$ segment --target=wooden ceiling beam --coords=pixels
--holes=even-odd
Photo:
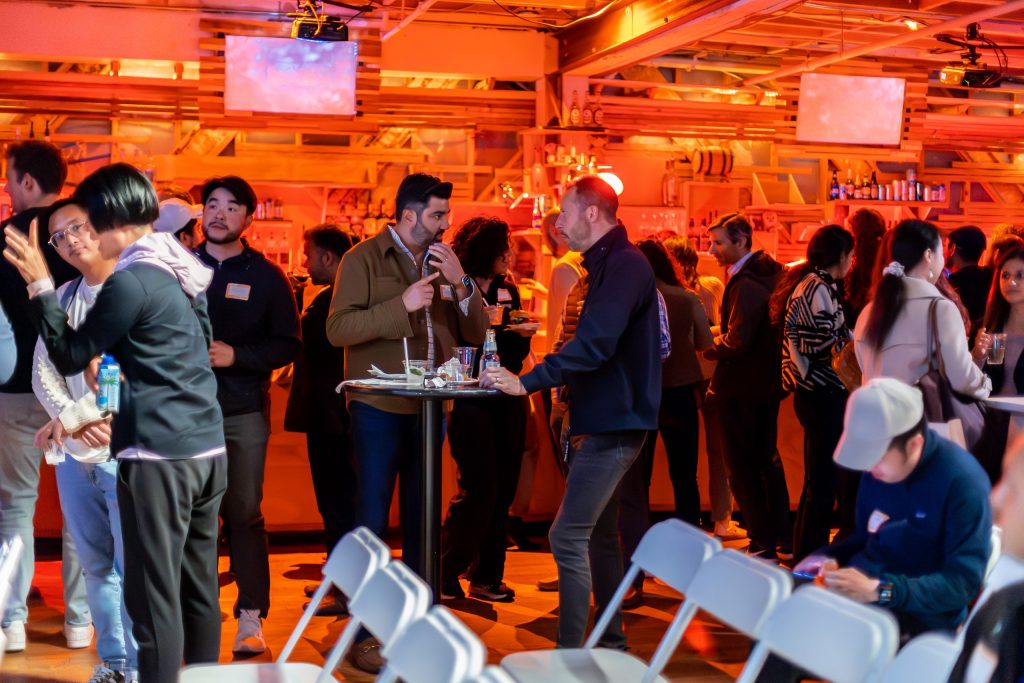
[[[799,4],[801,0],[671,0],[638,0],[620,7],[616,7],[597,18],[580,23],[559,32],[559,73],[590,76],[611,74],[631,65],[665,54],[728,30],[754,23],[763,17]]]

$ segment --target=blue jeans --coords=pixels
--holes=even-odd
[[[87,596],[96,631],[96,650],[106,666],[114,670],[137,669],[136,646],[123,598],[123,548],[119,507],[116,494],[117,462],[113,460],[99,464],[81,463],[69,456],[56,469],[56,479],[66,523],[74,540],[85,577]]]
[[[40,464],[43,458],[42,451],[33,446],[34,431],[51,420],[33,394],[0,394],[0,540],[21,535],[24,546],[17,569],[12,579],[12,587],[6,608],[0,620],[5,626],[14,621],[26,621],[28,616],[27,599],[34,572],[34,531],[33,520],[38,493]],[[65,620],[68,624],[83,625],[91,623],[85,587],[75,551],[65,524],[62,572],[64,583]]]
[[[559,616],[557,644],[561,648],[580,648],[583,643],[590,610],[590,594],[593,589],[597,620],[609,602],[623,577],[623,562],[618,530],[618,490],[620,481],[638,456],[645,440],[646,431],[572,436],[570,443],[570,463],[563,500],[549,532],[549,540],[558,570],[559,588]],[[621,616],[617,613],[598,642],[602,647],[625,648]]]
[[[388,529],[389,512],[396,479],[399,474],[400,517],[403,534],[403,560],[411,566],[417,566],[421,551],[416,521],[422,513],[420,490],[422,455],[422,422],[420,414],[411,415],[386,412],[359,401],[350,403],[351,427],[358,483],[356,524],[365,526],[382,538]],[[440,435],[443,441],[443,430],[437,430]]]

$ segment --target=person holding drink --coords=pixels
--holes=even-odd
[[[1020,396],[1024,387],[1024,363],[1020,363],[1024,346],[1024,245],[1018,245],[1001,255],[997,263],[982,327],[977,334],[972,352],[976,362],[983,365],[983,369],[992,381],[992,396]],[[1007,445],[1020,430],[1015,420],[1011,420],[1009,414],[1001,411],[988,411],[982,445],[983,463],[993,482],[998,480],[1002,457]]]
[[[528,401],[524,395],[479,398],[456,399],[449,419],[448,434],[452,455],[458,465],[459,490],[450,505],[443,530],[442,575],[442,598],[458,598],[464,595],[458,577],[476,561],[470,576],[469,595],[484,601],[512,602],[516,593],[502,581],[506,551],[506,523],[509,509],[516,492],[524,449]],[[518,375],[530,350],[531,338],[535,331],[531,325],[510,325],[510,312],[521,307],[519,289],[508,275],[513,257],[509,225],[498,218],[475,217],[463,224],[454,235],[452,248],[482,294],[497,343],[497,353],[501,365]]]

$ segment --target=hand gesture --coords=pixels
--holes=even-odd
[[[221,341],[213,341],[210,346],[209,351],[209,355],[211,367],[229,367],[233,365],[235,361],[235,351],[233,347]]]
[[[434,286],[430,283],[438,277],[438,273],[436,272],[423,278],[409,286],[402,295],[402,300],[407,311],[411,313],[430,306],[434,295]]]
[[[479,383],[482,388],[495,388],[509,395],[518,396],[524,395],[527,393],[521,382],[519,377],[508,370],[501,367],[495,368],[488,368],[481,373]]]
[[[465,273],[457,256],[450,246],[441,242],[434,242],[428,248],[428,252],[427,257],[434,266],[438,269],[448,282],[454,285],[459,286]]]
[[[63,438],[65,434],[62,424],[58,418],[55,418],[44,425],[35,433],[33,443],[34,447],[42,449],[46,447],[48,441],[52,439],[59,445],[63,445]]]
[[[19,272],[27,284],[50,278],[50,274],[45,259],[39,246],[38,235],[38,219],[34,218],[30,223],[28,238],[12,225],[8,225],[5,229],[5,234],[7,247],[4,251],[4,256]]]
[[[875,602],[879,599],[878,590],[880,581],[867,576],[859,570],[854,568],[844,568],[828,571],[823,574],[826,587],[858,602],[865,603]]]

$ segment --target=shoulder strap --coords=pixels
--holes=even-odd
[[[939,299],[938,297],[933,297],[929,305],[927,335],[928,372],[938,369],[942,370],[941,350],[938,333],[937,322],[936,309]]]
[[[78,290],[84,276],[80,276],[74,279],[73,284],[65,288],[60,300],[61,307],[66,311]]]

